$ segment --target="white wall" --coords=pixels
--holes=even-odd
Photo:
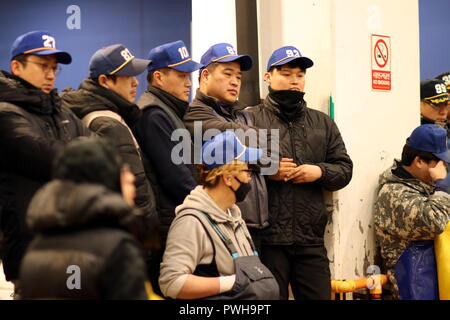
[[[200,62],[201,57],[209,47],[217,43],[229,43],[237,48],[235,1],[233,0],[192,0],[192,21],[191,56],[195,61]],[[193,98],[198,87],[198,73],[197,71],[192,74],[193,88],[192,86]]]
[[[306,56],[312,59],[316,65],[308,70],[305,97],[310,107],[328,113],[330,94],[335,102],[335,119],[354,163],[354,174],[351,183],[343,190],[326,196],[333,210],[332,223],[328,226],[325,239],[331,262],[332,275],[334,279],[355,279],[366,275],[366,268],[374,262],[374,243],[372,209],[379,174],[391,165],[394,157],[399,157],[406,138],[419,123],[419,31],[418,0],[279,0],[275,1],[258,0],[260,74],[264,74],[267,61],[272,51],[283,45],[294,45]],[[193,0],[193,57],[198,60],[205,50],[211,45],[218,42],[229,42],[236,45],[234,0],[213,1]],[[388,92],[377,92],[371,90],[371,33],[391,36],[391,54],[392,90]],[[267,94],[267,85],[261,80],[262,98]],[[220,20],[216,14],[207,13],[221,11]]]

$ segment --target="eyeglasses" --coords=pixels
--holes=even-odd
[[[31,61],[28,60],[27,62],[29,63],[33,63],[41,66],[42,69],[44,73],[48,74],[51,70],[55,75],[55,76],[59,75],[62,70],[60,66],[53,67],[48,65],[48,64]]]

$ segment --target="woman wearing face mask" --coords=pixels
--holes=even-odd
[[[261,149],[246,148],[231,131],[225,131],[204,144],[202,148],[201,185],[197,186],[176,209],[175,218],[170,228],[159,279],[160,288],[165,296],[178,299],[198,299],[202,298],[219,299],[278,299],[278,285],[270,272],[260,261],[240,211],[235,203],[244,199],[250,189],[250,173],[247,162],[258,160],[261,155]]]

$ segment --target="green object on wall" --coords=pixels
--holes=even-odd
[[[334,121],[334,104],[332,96],[330,94],[329,105],[329,115]]]

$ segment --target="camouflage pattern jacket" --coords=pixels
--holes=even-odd
[[[407,248],[411,241],[424,240],[432,240],[437,235],[443,232],[450,217],[450,195],[442,191],[435,191],[435,186],[422,182],[418,179],[412,178],[407,179],[398,177],[392,173],[400,163],[396,160],[393,166],[387,170],[380,176],[378,196],[375,203],[374,214],[374,219],[376,236],[381,248],[381,255],[389,268],[395,265],[402,253]]]

